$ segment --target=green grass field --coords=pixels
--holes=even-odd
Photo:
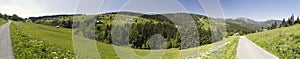
[[[277,56],[281,59],[295,59],[300,58],[300,26],[299,24],[293,26],[280,28],[272,30],[256,33],[254,34],[246,35],[247,38],[251,40],[255,43],[260,46],[264,49],[273,54]]]
[[[16,22],[12,22],[11,27],[10,25],[11,31],[12,41],[14,52],[16,59],[29,58],[33,59],[38,58],[47,58],[51,59],[56,58],[60,59],[65,58],[75,58],[74,56],[74,52],[72,42],[72,31],[71,29],[61,28],[56,28],[52,26],[48,26],[44,25],[30,23]],[[222,56],[225,58],[234,58],[237,45],[237,38],[230,37],[226,39],[212,44],[209,44],[198,47],[181,50],[179,50],[176,48],[163,50],[149,50],[135,49],[122,47],[118,46],[114,48],[124,50],[128,49],[132,49],[136,54],[129,54],[133,52],[127,51],[122,51],[118,53],[127,53],[127,54],[123,56],[129,56],[125,58],[122,59],[132,59],[137,57],[134,55],[143,56],[140,58],[153,59],[157,59],[161,57],[158,56],[164,56],[161,58],[165,59],[189,58],[213,58],[208,56]],[[120,57],[119,57],[114,49],[113,45],[109,44],[107,44],[96,41],[96,44],[101,57],[101,58],[106,59],[120,59]],[[225,43],[228,42],[225,46],[226,47],[221,47],[214,51],[212,51],[212,47],[223,45]],[[165,52],[165,54],[163,55],[156,54],[148,56],[149,55],[151,51],[154,52]],[[215,52],[211,55],[210,52]]]

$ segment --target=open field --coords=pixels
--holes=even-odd
[[[43,25],[30,23],[17,22],[13,22],[11,25],[11,31],[13,48],[15,53],[15,57],[18,59],[22,57],[23,58],[74,58],[74,52],[72,42],[72,31],[71,29],[61,28],[57,28],[50,26]],[[125,50],[127,49],[131,49],[137,54],[129,54],[133,52],[127,51],[122,51],[118,53],[130,53],[125,55],[126,56],[132,56],[130,57],[126,57],[130,59],[132,58],[136,58],[136,55],[140,56],[144,56],[140,58],[148,58],[150,59],[163,57],[163,59],[185,58],[198,58],[202,57],[209,58],[210,55],[213,56],[215,55],[215,52],[212,54],[209,53],[212,51],[217,51],[216,56],[227,56],[224,58],[234,58],[235,53],[238,40],[233,38],[234,37],[231,37],[221,41],[211,44],[204,45],[199,47],[186,49],[182,50],[179,50],[176,48],[164,50],[152,50],[152,52],[165,52],[164,56],[160,55],[156,55],[146,56],[150,54],[151,50],[134,49],[130,48],[122,47],[118,46],[114,47],[117,49]],[[109,44],[102,43],[96,40],[98,51],[100,54],[101,58],[108,59],[106,58],[113,59],[118,59],[120,58],[117,54],[114,48],[113,45]],[[224,46],[226,47],[221,47],[214,49],[212,49],[212,47],[216,47],[224,45],[227,41],[228,43]]]
[[[300,30],[300,25],[295,25],[293,26],[280,28],[272,30],[262,32],[246,35],[247,38],[251,40],[258,45],[269,52],[277,56],[281,59],[295,59],[300,58],[300,33],[299,28]]]

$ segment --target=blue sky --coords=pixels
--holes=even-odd
[[[224,17],[227,18],[245,17],[260,21],[264,20],[273,19],[280,19],[289,17],[293,12],[296,16],[300,15],[300,0],[221,0],[219,1],[223,11]],[[183,12],[195,13],[197,14],[206,15],[200,3],[196,0],[129,0],[131,2],[127,2],[128,0],[106,0],[102,5],[102,7],[100,8],[100,12],[95,12],[95,14],[99,13],[115,11],[127,11],[129,10],[139,12],[143,11],[146,13],[162,13]],[[15,14],[17,14],[22,17],[39,16],[45,15],[64,14],[74,14],[78,5],[79,0],[0,0],[0,13]],[[98,0],[93,0],[96,1]]]
[[[224,15],[229,18],[230,17],[243,17],[252,18],[258,20],[278,19],[282,20],[284,18],[290,17],[294,12],[295,16],[299,16],[300,14],[300,0],[220,0],[220,2],[222,6]]]

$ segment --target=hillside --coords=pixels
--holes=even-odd
[[[281,59],[295,59],[300,58],[300,43],[300,33],[299,28],[300,30],[300,24],[296,25],[288,27],[284,27],[272,30],[262,32],[246,35],[246,37],[253,41],[255,43],[271,53],[277,56]]]
[[[48,25],[53,26],[60,26],[66,28],[72,28],[73,23],[77,23],[79,24],[83,22],[89,22],[89,20],[93,20],[94,18],[96,24],[95,39],[100,41],[106,43],[112,44],[112,34],[116,34],[118,33],[121,35],[117,35],[115,36],[120,36],[118,40],[122,41],[124,37],[121,34],[123,32],[118,32],[116,33],[112,32],[114,27],[122,31],[129,31],[129,40],[132,48],[145,49],[149,49],[150,47],[148,43],[152,35],[156,34],[160,34],[164,37],[167,44],[168,45],[164,48],[177,48],[184,49],[198,46],[212,43],[216,41],[222,40],[222,36],[219,36],[217,40],[216,38],[213,42],[210,36],[211,32],[209,24],[209,19],[207,19],[207,17],[199,15],[184,13],[171,14],[155,15],[149,15],[145,14],[141,16],[132,16],[127,14],[123,14],[126,12],[124,12],[120,14],[113,13],[109,14],[102,14],[96,15],[76,16],[72,18],[71,16],[59,17],[40,19],[36,21],[33,21],[33,23]],[[94,23],[90,23],[83,26],[82,29],[76,30],[75,31],[75,33],[79,32],[79,34],[84,36],[90,38],[87,32],[91,32],[89,31],[84,31],[90,27],[86,27]],[[180,30],[187,36],[179,36],[179,30],[182,29],[184,30]],[[198,32],[199,33],[195,33],[187,30],[197,30]],[[78,25],[73,25],[74,29],[77,29]],[[127,25],[131,25],[130,29],[123,29],[130,26]],[[113,43],[116,45],[122,46],[125,44],[117,44]],[[194,41],[195,44],[191,44],[190,40]],[[201,38],[192,37],[196,35],[200,37]],[[191,19],[189,20],[182,20],[184,19]],[[193,35],[187,35],[188,34],[195,34]],[[191,26],[196,26],[195,28]],[[136,14],[134,13],[129,13],[132,14]],[[118,22],[113,22],[113,21],[117,21]],[[184,47],[181,46],[183,45]]]
[[[11,26],[10,25],[13,47],[14,54],[16,58],[16,59],[27,58],[56,58],[61,59],[65,58],[70,59],[75,58],[72,43],[72,30],[67,28],[57,28],[50,26],[43,25],[31,23],[15,22],[13,22]],[[211,44],[204,45],[192,48],[180,50],[177,48],[168,49],[162,50],[152,50],[138,49],[126,48],[128,47],[115,46],[111,44],[106,44],[96,40],[96,44],[101,57],[101,59],[120,59],[120,56],[118,56],[116,50],[115,52],[115,48],[123,50],[132,49],[132,51],[137,54],[130,54],[133,52],[129,51],[122,51],[118,53],[129,53],[121,56],[131,56],[123,59],[140,58],[156,59],[160,58],[164,59],[175,58],[214,58],[209,56],[221,57],[226,58],[234,58],[235,55],[231,55],[231,54],[235,54],[235,49],[237,45],[238,39],[239,38],[230,37],[221,41]],[[160,56],[154,55],[149,55],[151,51],[160,53],[165,52],[165,54]],[[215,46],[219,46],[220,48],[218,49],[213,49],[217,51],[218,52],[215,52],[210,49]],[[225,43],[226,42],[230,42],[224,47],[222,47]],[[208,52],[214,52],[213,55]],[[138,57],[138,56],[142,56],[143,57]],[[89,38],[85,38],[83,39],[87,39]]]
[[[253,33],[254,33],[258,30],[255,29],[242,26],[236,23],[227,22],[226,25],[227,23],[226,28],[227,33],[228,32],[227,36],[230,36],[234,34],[235,33],[239,33],[241,35]]]

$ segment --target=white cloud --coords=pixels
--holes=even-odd
[[[33,1],[35,0],[2,0],[0,1],[4,1],[6,2],[1,2],[0,5],[0,11],[1,13],[5,13],[9,15],[16,14],[21,17],[24,17],[37,16],[43,13],[41,10],[42,10],[42,7],[38,7],[40,6],[38,5]]]

